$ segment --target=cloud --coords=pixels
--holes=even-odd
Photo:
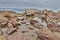
[[[17,8],[26,8],[24,7],[28,8],[27,7],[40,8],[42,9],[43,8],[53,9],[56,10],[60,8],[60,4],[59,6],[60,0],[0,0],[0,7],[8,7],[12,8],[10,7],[14,8],[12,7]]]

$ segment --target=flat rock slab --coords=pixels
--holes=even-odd
[[[0,40],[7,40],[7,37],[1,36],[0,35]]]

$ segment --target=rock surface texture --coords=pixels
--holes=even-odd
[[[60,13],[58,12],[55,13],[54,11],[50,10],[45,10],[47,9],[42,10],[30,9],[26,9],[23,15],[23,11],[22,14],[11,11],[0,11],[0,40],[60,40]]]

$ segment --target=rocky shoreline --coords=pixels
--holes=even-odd
[[[25,12],[21,12],[23,13],[21,14],[11,11],[0,11],[0,40],[60,40],[60,12],[59,11],[57,12],[52,11],[54,10],[49,10],[45,9],[37,11],[38,10],[32,9],[25,9]]]

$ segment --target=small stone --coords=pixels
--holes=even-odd
[[[35,23],[34,26],[36,28],[41,29],[42,28],[40,24],[39,23]]]
[[[16,31],[16,28],[12,28],[8,29],[8,33],[7,31],[8,35],[9,35]]]
[[[36,23],[37,23],[39,22],[35,20],[31,20],[30,23],[34,25]]]
[[[1,27],[4,28],[6,26],[8,22],[7,21],[3,21],[2,23],[1,21]]]
[[[8,28],[14,27],[13,26],[10,22],[7,24]]]
[[[30,26],[29,29],[32,30],[35,28],[32,26]]]
[[[25,33],[29,31],[27,30],[25,30],[20,32]]]

